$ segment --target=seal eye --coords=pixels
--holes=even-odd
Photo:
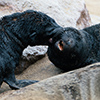
[[[64,47],[64,44],[62,40],[60,40],[58,44],[58,47],[60,51],[63,51]]]
[[[69,39],[68,38],[67,44],[70,46],[73,44],[73,40]]]

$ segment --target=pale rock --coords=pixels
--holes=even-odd
[[[91,24],[91,20],[88,12],[86,8],[84,0],[76,0],[78,1],[74,0],[22,0],[24,1],[20,0],[0,0],[0,12],[1,12],[0,16],[2,16],[16,12],[20,12],[30,9],[40,11],[45,13],[46,14],[47,14],[56,20],[58,24],[64,27],[69,27],[82,28],[89,26]]]
[[[25,69],[31,65],[45,56],[47,51],[48,46],[35,46],[33,47],[29,46],[25,49],[24,50],[22,56],[19,62],[19,66],[16,67],[15,74],[19,74],[25,70]]]
[[[87,9],[88,9],[91,19],[93,25],[96,24],[100,23],[100,0],[85,0]]]
[[[31,85],[19,90],[6,92],[0,95],[0,100],[100,100],[100,63],[97,63],[90,65],[83,68],[72,71],[49,78],[42,81],[33,85]]]
[[[91,14],[90,17],[91,15],[91,20],[93,25],[98,24],[100,23],[100,16],[95,15]]]
[[[47,51],[47,49],[48,47],[47,46],[34,46],[34,47],[29,46],[26,49],[25,48],[22,55],[23,55],[23,57],[26,57],[29,60],[30,59],[30,55],[39,56],[39,55],[41,56],[41,55],[45,55]],[[30,54],[30,55],[29,54]]]

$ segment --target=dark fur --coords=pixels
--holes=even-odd
[[[97,62],[99,62],[100,60],[100,24],[98,24],[84,29],[82,30],[78,30],[74,28],[66,28],[62,29],[62,35],[61,32],[57,35],[52,38],[51,39],[51,44],[49,45],[48,54],[49,58],[55,65],[56,66],[66,71],[68,71],[82,67],[83,67],[90,64]],[[64,45],[63,46],[63,50],[60,50],[58,46],[58,44]],[[63,44],[60,43],[63,41]]]
[[[51,18],[50,17],[43,13],[30,10],[20,13],[15,13],[11,15],[7,16],[4,16],[0,21],[0,85],[1,85],[3,81],[7,83],[12,89],[17,89],[21,87],[23,87],[30,84],[37,82],[38,81],[22,80],[16,80],[15,77],[14,71],[16,66],[19,64],[19,59],[22,53],[23,49],[29,45],[33,45],[31,46],[38,45],[43,45],[48,44],[48,40],[52,37],[55,31],[55,29],[58,29],[58,31],[61,27]]]

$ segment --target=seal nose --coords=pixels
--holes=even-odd
[[[65,51],[67,51],[74,47],[75,45],[75,41],[72,39],[67,39],[66,41],[60,40],[57,42],[55,43],[57,44],[55,44],[57,48],[61,51],[67,50]]]

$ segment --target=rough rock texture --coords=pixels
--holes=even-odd
[[[20,11],[20,12],[24,11],[28,9],[31,9],[41,11],[47,14],[56,20],[60,25],[65,27],[66,26],[70,26],[77,27],[81,28],[86,27],[90,25],[90,17],[86,8],[84,0],[77,0],[77,3],[76,0],[22,0],[24,1],[20,0],[0,0],[0,14],[1,12],[0,16],[3,16],[11,13]]]
[[[24,1],[20,0],[0,0],[0,17],[1,17],[5,15],[11,14],[15,12],[21,12],[26,10],[29,9],[37,10],[43,12],[47,14],[56,20],[58,24],[65,27],[70,27],[68,26],[79,28],[83,28],[89,26],[91,22],[90,17],[86,8],[84,0],[77,0],[77,3],[76,0],[22,0]],[[32,56],[29,51],[28,54],[29,55],[31,56],[27,58],[28,57],[23,57],[25,55],[23,55],[21,60],[20,59],[20,64],[17,68],[15,73],[18,74],[20,73],[25,69],[31,64],[32,64],[36,61],[44,56],[44,53],[42,57],[40,52],[40,54],[36,56],[35,54],[34,57],[32,53]],[[27,52],[29,50],[28,48]],[[35,51],[38,52],[38,51],[39,50]]]
[[[97,64],[93,64],[84,68],[83,68],[76,70],[63,74],[58,75],[51,78],[46,79],[40,82],[33,85],[31,85],[22,89],[15,91],[11,91],[0,95],[0,100],[100,100],[100,63],[95,63]]]
[[[16,67],[15,74],[20,74],[22,72],[28,67],[32,64],[36,62],[38,60],[42,58],[46,55],[47,49],[49,47],[45,46],[37,46],[31,47],[29,46],[25,49],[24,50],[22,56],[19,63],[19,66]]]

